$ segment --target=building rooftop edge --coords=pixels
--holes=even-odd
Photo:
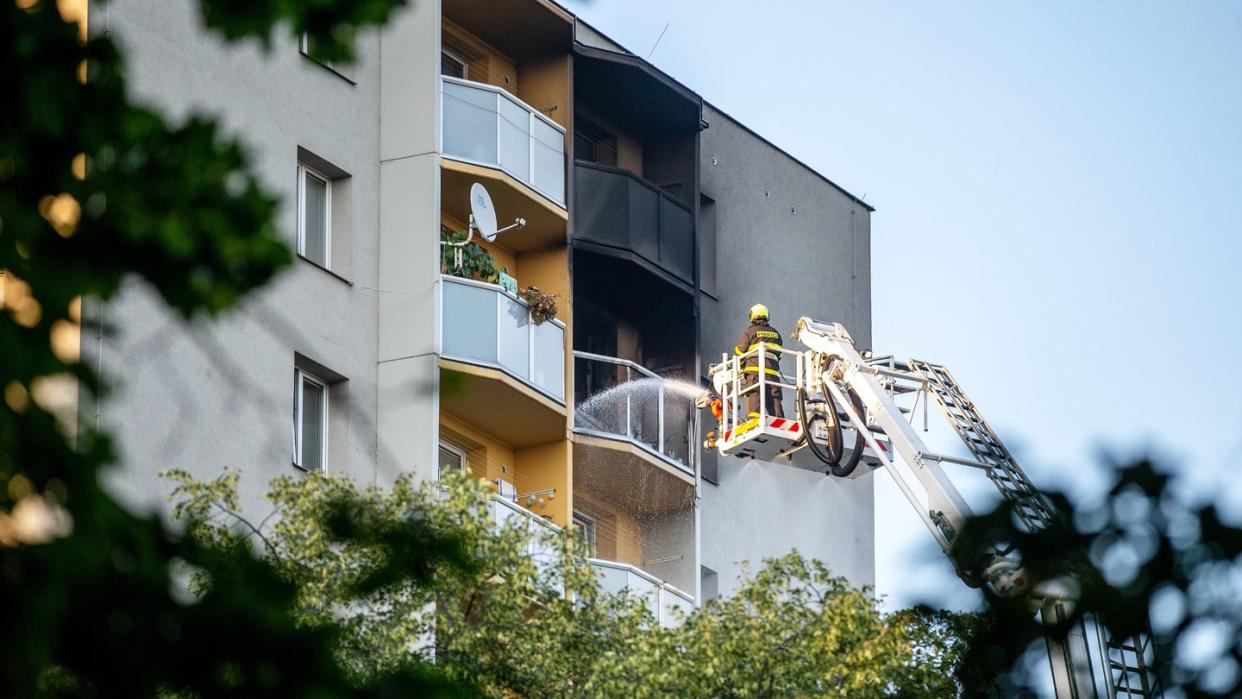
[[[731,115],[712,102],[703,97],[699,93],[640,56],[634,53],[592,24],[584,20],[557,0],[549,0],[569,14],[575,22],[582,24],[617,46],[627,55],[640,61],[673,83],[699,98],[703,104],[722,115],[761,141],[785,156],[801,167],[825,182],[851,200],[863,207],[869,212],[875,212],[875,208],[796,156],[773,142]]]

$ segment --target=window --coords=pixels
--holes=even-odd
[[[719,596],[718,579],[718,573],[712,569],[705,566],[700,566],[700,591],[701,603],[705,603]]]
[[[354,82],[353,64],[346,62],[340,63],[326,59],[322,55],[321,45],[307,33],[302,33],[299,42],[299,49],[300,53],[316,63],[326,68],[352,83]],[[344,36],[344,41],[356,55],[356,44],[354,34],[352,32]]]
[[[579,160],[587,161],[613,167],[617,166],[617,155],[618,151],[617,136],[584,115],[575,115],[574,134],[574,157]]]
[[[573,526],[580,534],[587,545],[588,549],[588,555],[594,557],[596,554],[596,524],[593,519],[579,512],[574,511],[572,520]]]
[[[466,79],[468,75],[468,62],[456,53],[446,50],[442,50],[441,57],[441,74],[445,76],[463,79]]]
[[[468,465],[467,454],[462,450],[448,444],[441,442],[439,448],[437,478],[449,471],[456,470],[465,470]]]
[[[298,169],[298,254],[326,269],[331,269],[331,179],[300,163]]]
[[[714,296],[717,294],[717,212],[716,201],[703,193],[700,197],[699,223],[699,262],[700,288],[705,292]]]
[[[308,471],[324,471],[327,463],[328,411],[328,384],[301,370],[296,370],[294,429],[294,465]]]

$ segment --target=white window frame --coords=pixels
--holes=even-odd
[[[299,52],[303,55],[315,62],[335,71],[336,67],[332,61],[324,60],[317,58],[311,56],[309,45],[309,32],[303,32],[299,38]]]
[[[323,267],[331,270],[332,234],[332,179],[299,161],[298,166],[297,191],[297,249],[298,255],[310,261],[306,254],[306,222],[305,199],[305,177],[311,176],[325,184],[325,200],[324,221],[325,239],[324,243],[325,253]],[[318,263],[311,261],[314,265]]]
[[[574,509],[571,516],[571,522],[580,530],[584,532],[583,537],[588,546],[588,552],[589,556],[594,557],[597,549],[597,523],[595,519],[584,514]],[[589,531],[589,537],[584,533]]]
[[[322,438],[320,462],[322,466],[321,472],[326,473],[328,469],[329,416],[330,388],[329,384],[313,375],[299,369],[295,373],[295,382],[294,447],[293,464],[300,469],[310,471],[302,463],[302,431],[304,407],[303,402],[303,392],[304,382],[309,382],[321,386],[323,398],[320,417]]]
[[[438,447],[452,453],[459,457],[461,470],[465,472],[469,471],[468,455],[466,451],[456,446],[440,440]],[[435,467],[435,477],[438,481],[441,474],[438,452]]]
[[[460,79],[469,79],[469,61],[459,54],[447,48],[442,48],[442,55],[459,64],[462,69],[462,74]]]

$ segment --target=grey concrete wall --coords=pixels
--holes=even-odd
[[[266,53],[252,42],[228,46],[204,30],[196,14],[197,3],[183,0],[116,0],[92,7],[91,30],[110,34],[125,51],[128,78],[135,96],[177,120],[194,111],[212,114],[249,148],[254,171],[283,201],[276,222],[292,246],[296,236],[296,170],[300,145],[351,174],[347,282],[301,259],[238,309],[215,322],[186,325],[165,311],[147,288],[136,281],[102,311],[113,333],[99,342],[89,330],[83,333],[83,357],[98,363],[117,391],[97,408],[88,405],[83,416],[115,431],[125,467],[111,472],[110,485],[134,505],[151,507],[162,501],[169,488],[154,475],[174,466],[208,478],[229,467],[241,470],[245,510],[254,513],[267,512],[261,497],[270,478],[298,472],[291,463],[295,352],[349,379],[331,406],[329,469],[370,483],[376,479],[379,177],[379,36],[374,31],[359,34],[352,82],[301,55],[293,38],[282,38]]]
[[[715,200],[717,296],[701,295],[703,364],[719,362],[721,352],[729,352],[747,324],[747,309],[754,303],[765,303],[771,309],[773,325],[787,338],[799,316],[844,323],[860,347],[871,346],[869,211],[842,191],[707,104],[703,116],[710,126],[701,136],[701,191]],[[745,560],[755,569],[763,558],[781,555],[792,549],[825,562],[834,571],[861,585],[874,583],[873,476],[848,481],[785,466],[724,457],[718,461],[718,486],[705,481],[702,486],[702,564],[718,572],[720,594],[733,591]]]
[[[694,596],[698,572],[698,564],[695,557],[695,516],[692,508],[646,517],[642,523],[643,551],[644,563],[640,568]]]
[[[382,31],[382,86],[380,104],[380,191],[379,346],[371,360],[379,362],[378,483],[390,484],[398,475],[413,472],[424,478],[434,478],[439,431],[439,393],[437,356],[440,332],[440,296],[439,267],[441,78],[440,73],[440,1],[421,0],[395,14]]]

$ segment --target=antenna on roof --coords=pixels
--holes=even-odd
[[[648,53],[646,59],[649,60],[671,24],[671,22],[667,22],[657,39]]]

